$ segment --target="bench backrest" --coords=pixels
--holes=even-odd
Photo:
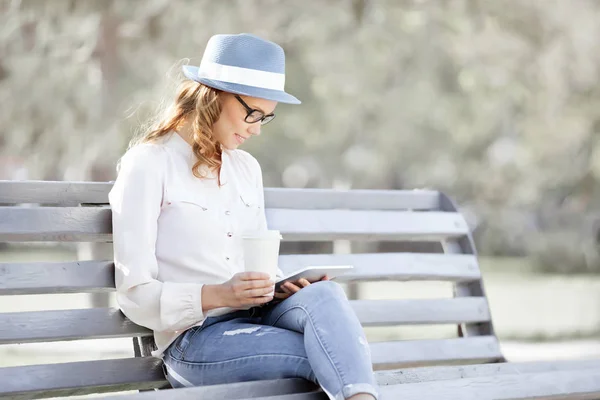
[[[268,189],[264,190],[269,228],[281,230],[285,241],[304,242],[348,241],[353,244],[381,242],[437,242],[442,244],[443,253],[387,252],[331,252],[327,254],[282,254],[279,265],[285,271],[304,265],[325,265],[350,264],[355,266],[354,272],[338,279],[347,284],[369,281],[444,281],[454,283],[454,298],[386,300],[351,300],[352,307],[365,327],[379,326],[433,324],[452,324],[459,327],[459,337],[447,339],[409,340],[370,343],[375,369],[436,364],[497,362],[503,360],[494,332],[475,251],[467,223],[447,196],[431,190],[397,191],[362,190],[341,191],[317,189]],[[112,183],[78,182],[29,182],[0,181],[0,219],[0,242],[111,242],[111,211],[106,202]],[[150,337],[152,332],[127,320],[117,308],[92,308],[73,310],[0,313],[0,344],[124,337]],[[109,259],[69,262],[0,263],[0,295],[114,292],[114,265]],[[140,368],[151,369],[153,375],[145,384],[149,387],[159,386],[159,363],[155,360],[115,361],[111,367],[115,379],[123,382],[125,376],[139,374]],[[99,386],[92,370],[81,365],[79,381]],[[8,380],[0,377],[0,392]]]

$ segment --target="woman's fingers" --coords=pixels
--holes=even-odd
[[[258,289],[269,288],[273,290],[275,282],[271,280],[248,280],[250,281],[245,281],[241,282],[241,284],[243,288],[243,290],[250,291]]]
[[[284,290],[285,291],[292,294],[297,292],[300,291],[301,288],[290,282],[286,282],[282,287]]]
[[[310,283],[307,279],[303,278],[301,278],[298,282],[301,287],[306,287],[310,285]]]
[[[262,296],[270,293],[273,291],[273,287],[266,287],[268,288],[263,288],[248,290],[246,292],[247,297],[253,297]]]
[[[287,283],[285,283],[280,286],[281,293],[282,292],[286,294],[290,294],[290,295],[292,294],[291,290],[286,287]]]
[[[289,293],[279,292],[275,292],[274,295],[275,298],[280,299],[285,299],[291,296],[291,294]]]
[[[257,296],[259,297],[254,297],[249,299],[249,303],[247,304],[262,304],[270,302],[272,299],[273,301],[273,297],[269,296]]]

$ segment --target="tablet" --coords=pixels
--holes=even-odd
[[[317,282],[327,275],[329,279],[333,279],[338,276],[353,270],[354,267],[350,265],[341,265],[337,266],[307,266],[289,273],[284,277],[277,280],[275,286],[275,291],[280,291],[280,285],[286,282],[295,282],[302,278],[306,279],[311,283]]]

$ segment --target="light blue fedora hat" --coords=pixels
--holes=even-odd
[[[183,73],[188,78],[214,88],[227,92],[266,99],[284,103],[297,104],[301,103],[297,98],[285,92],[285,57],[284,50],[277,44],[251,34],[243,33],[235,35],[222,34],[215,35],[210,38],[206,47],[199,67],[187,65],[183,67]]]

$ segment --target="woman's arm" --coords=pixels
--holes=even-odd
[[[112,208],[115,278],[117,293],[117,300],[122,310],[133,322],[157,331],[178,330],[187,328],[204,319],[205,308],[202,303],[202,283],[192,283],[164,282],[157,280],[158,268],[155,252],[157,233],[157,223],[161,208],[165,176],[166,154],[163,148],[152,145],[138,145],[128,151],[122,159],[121,166],[117,179],[109,195],[109,200]]]

